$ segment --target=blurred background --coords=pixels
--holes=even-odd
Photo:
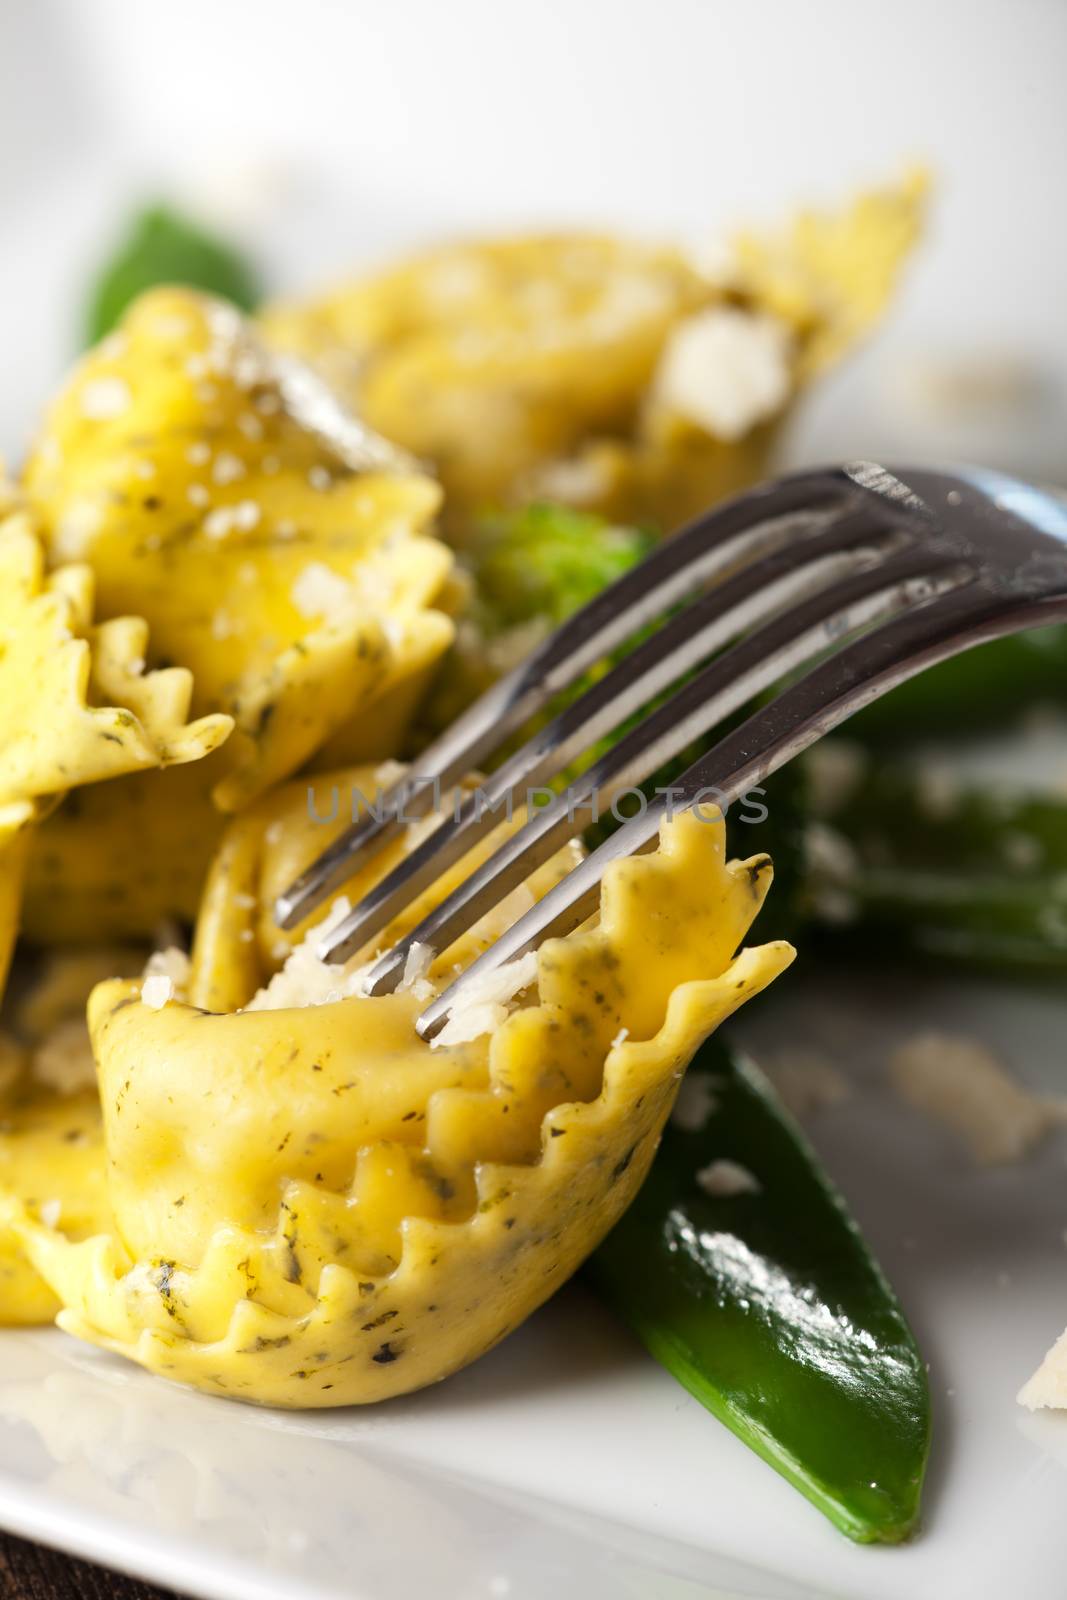
[[[935,186],[927,237],[879,336],[813,394],[790,432],[786,454],[796,462],[860,453],[982,461],[1064,483],[1067,428],[1067,226],[1060,203],[1067,134],[1067,7],[1062,0],[926,0],[721,3],[717,0],[541,0],[535,7],[496,0],[394,0],[389,6],[356,0],[184,0],[180,7],[125,0],[4,0],[0,15],[0,207],[4,216],[0,449],[16,461],[49,388],[79,346],[92,278],[139,203],[166,197],[247,248],[271,292],[309,288],[428,239],[543,224],[605,225],[713,246],[738,224],[784,221],[800,203],[842,203],[855,188],[894,177],[909,160],[929,165]]]

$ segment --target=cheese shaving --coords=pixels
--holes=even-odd
[[[698,1132],[704,1127],[709,1118],[718,1108],[719,1100],[715,1090],[715,1079],[710,1074],[691,1072],[682,1081],[670,1119],[672,1126],[684,1132]]]
[[[894,1052],[889,1063],[890,1078],[896,1093],[910,1105],[940,1123],[965,1147],[975,1164],[984,1166],[1011,1163],[1024,1157],[1052,1128],[1067,1122],[1067,1101],[1036,1095],[1017,1082],[989,1050],[976,1040],[929,1031],[915,1036]]]
[[[496,1030],[506,1020],[511,1002],[525,989],[536,981],[538,968],[537,952],[529,952],[523,957],[470,979],[458,1005],[452,1009],[448,1021],[432,1041],[432,1048],[449,1047],[467,1042]]]
[[[726,442],[740,439],[757,423],[782,410],[791,393],[790,336],[785,326],[774,317],[718,306],[682,320],[669,338],[656,381],[657,398],[664,407]]]
[[[731,1160],[723,1158],[714,1161],[696,1172],[695,1178],[699,1187],[711,1198],[732,1198],[747,1194],[761,1193],[762,1186],[754,1175],[742,1165]]]
[[[73,1095],[96,1083],[96,1073],[88,1029],[84,1016],[64,1019],[50,1030],[32,1053],[32,1075],[37,1082],[63,1096]]]

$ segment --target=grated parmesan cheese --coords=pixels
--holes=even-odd
[[[154,1010],[162,1010],[174,996],[174,984],[172,979],[164,974],[158,973],[144,979],[141,991],[141,1002]]]
[[[391,786],[404,776],[406,769],[405,765],[392,758],[388,758],[376,766],[374,773],[376,782],[384,788]]]
[[[249,1011],[284,1009],[323,1005],[362,995],[363,978],[370,969],[368,962],[354,969],[351,965],[326,963],[316,954],[320,940],[346,919],[352,908],[348,899],[343,896],[334,901],[326,918],[308,932],[303,941],[292,949],[279,972],[274,974],[267,985],[255,994],[245,1009]]]
[[[817,743],[804,755],[804,769],[812,811],[818,816],[833,816],[850,800],[863,781],[869,765],[869,757],[861,745],[848,739],[835,736]]]
[[[569,458],[561,458],[544,463],[531,477],[530,486],[531,498],[549,499],[580,507],[593,504],[604,497],[611,488],[610,476],[605,462],[597,457],[588,454]]]
[[[231,506],[215,507],[202,522],[202,530],[207,537],[213,539],[223,539],[233,532],[250,532],[258,525],[261,515],[260,507],[254,500],[242,500]]]
[[[670,1119],[673,1126],[684,1132],[697,1132],[703,1128],[711,1115],[718,1109],[719,1101],[715,1090],[716,1080],[711,1074],[690,1072],[683,1078]]]
[[[784,325],[773,317],[722,307],[700,312],[679,323],[668,340],[656,378],[655,395],[660,405],[726,442],[740,439],[756,424],[782,409],[791,391],[790,336]]]
[[[212,465],[211,474],[213,481],[219,485],[226,485],[237,481],[247,475],[247,469],[245,463],[237,456],[230,452],[223,451],[217,455]]]
[[[947,764],[933,760],[925,760],[919,769],[917,776],[917,796],[920,810],[932,820],[947,820],[959,809],[963,792],[959,777]]]
[[[768,1078],[782,1102],[793,1115],[802,1120],[824,1109],[841,1103],[850,1098],[852,1091],[850,1083],[828,1058],[814,1051],[800,1048],[782,1050],[771,1060],[761,1062]]]
[[[448,1021],[431,1042],[431,1048],[449,1047],[468,1042],[500,1027],[506,1019],[511,1002],[525,989],[536,981],[538,969],[537,952],[531,951],[522,957],[471,979],[459,1004],[451,1010]]]
[[[433,960],[433,952],[430,946],[416,941],[410,948],[406,957],[403,976],[398,986],[398,992],[411,992],[418,1002],[426,1002],[435,996],[436,989],[427,976]]]
[[[858,863],[856,853],[850,842],[826,823],[812,820],[805,827],[802,840],[806,867],[810,877],[810,894],[812,907],[819,918],[830,925],[841,926],[854,921],[858,913],[858,905],[851,889]]]
[[[82,413],[87,419],[102,421],[110,420],[124,413],[132,403],[132,395],[127,382],[116,376],[95,378],[85,384],[80,395],[80,406]]]
[[[1004,830],[998,842],[1005,862],[1020,871],[1031,871],[1040,865],[1045,855],[1045,848],[1040,840],[1019,830]]]
[[[711,1198],[729,1198],[761,1192],[762,1186],[749,1169],[731,1160],[723,1158],[714,1161],[696,1172],[695,1177],[698,1186]]]
[[[1017,1397],[1019,1403],[1031,1410],[1044,1408],[1067,1409],[1067,1331],[1064,1331],[1047,1353],[1036,1371],[1020,1390]]]
[[[857,865],[856,853],[850,842],[838,831],[824,823],[812,821],[808,824],[804,831],[803,841],[806,867],[812,872],[837,884],[847,884],[855,873]]]
[[[1005,1164],[1023,1158],[1053,1127],[1067,1123],[1067,1102],[1036,1095],[1012,1078],[999,1060],[979,1042],[963,1037],[927,1032],[914,1037],[894,1052],[889,1063],[890,1080],[897,1094],[908,1104],[940,1123],[963,1144],[977,1165]]]
[[[39,1083],[63,1096],[72,1095],[96,1084],[96,1071],[87,1024],[82,1016],[62,1020],[47,1033],[32,1055],[32,1075]]]
[[[191,974],[191,962],[186,952],[175,946],[169,946],[150,955],[146,963],[143,976],[147,979],[162,976],[171,982],[173,995],[177,998],[184,998],[187,992]]]
[[[310,619],[323,618],[331,622],[338,622],[355,610],[356,595],[352,585],[323,562],[311,562],[301,570],[291,587],[290,594],[294,605],[301,615]]]

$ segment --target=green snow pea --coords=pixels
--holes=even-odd
[[[962,723],[975,729],[1009,726],[1029,705],[1050,703],[1062,706],[1067,702],[1067,628],[1061,625],[1037,629],[990,642],[934,665],[850,717],[847,730],[849,737],[878,745],[959,732]]]
[[[954,776],[950,762],[932,768],[928,758],[871,759],[859,784],[828,815],[829,826],[845,847],[809,864],[802,892],[804,907],[816,923],[831,914],[825,937],[847,939],[849,948],[933,957],[965,965],[1035,973],[1067,969],[1067,798],[1037,781],[1028,789],[1024,758],[1014,788]],[[835,929],[835,907],[843,919]]]
[[[806,1141],[756,1067],[715,1039],[699,1051],[688,1072],[707,1079],[715,1101],[703,1126],[688,1131],[671,1122],[648,1179],[630,1209],[592,1258],[588,1270],[594,1283],[656,1358],[707,1408],[798,1489],[844,1533],[859,1542],[898,1542],[915,1530],[931,1427],[926,1369],[897,1299]],[[730,1160],[754,1176],[759,1190],[717,1196],[706,1169],[717,1160]]]
[[[86,321],[87,343],[95,343],[115,326],[131,301],[147,289],[162,284],[180,284],[220,296],[249,311],[261,297],[256,274],[239,251],[167,205],[155,205],[142,210],[134,219],[128,232],[100,272],[92,293]]]

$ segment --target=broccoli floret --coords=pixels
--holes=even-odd
[[[653,535],[641,529],[615,525],[598,516],[558,505],[541,503],[484,520],[465,559],[476,585],[476,617],[486,633],[494,634],[541,617],[555,627],[625,573],[651,550],[656,541]]]
[[[555,504],[541,503],[484,517],[459,559],[471,585],[471,599],[458,631],[457,643],[447,658],[424,715],[423,733],[431,735],[441,730],[495,680],[529,654],[546,635],[642,559],[657,542],[651,532],[613,524],[602,517]],[[550,716],[588,687],[587,676],[549,709]]]

